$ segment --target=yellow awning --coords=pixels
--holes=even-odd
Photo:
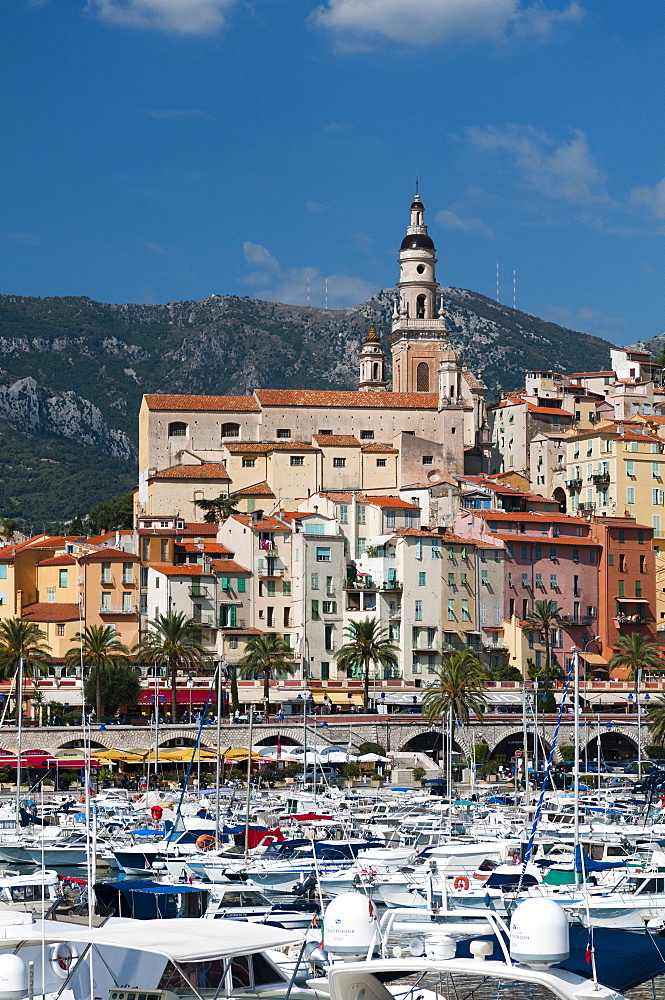
[[[249,753],[248,748],[234,747],[222,751],[223,757],[227,758],[242,759],[246,760]],[[252,752],[252,758],[254,759],[259,758],[260,755],[256,752]]]
[[[334,691],[328,691],[321,694],[321,701],[326,692],[331,702],[336,705],[363,705],[363,694],[360,692]],[[315,700],[319,700],[315,694]]]
[[[110,749],[93,753],[95,758],[100,760],[133,763],[141,763],[145,758],[146,751],[141,754],[135,752],[118,750],[114,749]]]

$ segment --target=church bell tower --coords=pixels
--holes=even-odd
[[[359,380],[359,391],[386,391],[385,368],[385,356],[378,333],[372,324],[369,329],[359,356],[360,375]]]
[[[436,251],[424,220],[424,206],[417,192],[410,209],[410,223],[401,244],[399,259],[400,275],[391,332],[393,368],[393,392],[438,393],[440,368],[447,337],[442,299],[439,294],[439,285],[436,279]]]

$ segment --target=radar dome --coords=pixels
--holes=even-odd
[[[0,956],[0,1000],[20,1000],[28,993],[28,979],[26,966],[23,960],[17,955],[5,953]]]
[[[513,960],[527,966],[545,968],[563,961],[569,957],[569,926],[566,914],[561,906],[551,899],[543,898],[532,898],[521,903],[514,911],[510,926],[510,955]]]
[[[328,904],[324,919],[324,944],[327,952],[339,955],[365,955],[376,940],[378,927],[376,909],[373,903],[365,894],[352,892],[338,895]]]

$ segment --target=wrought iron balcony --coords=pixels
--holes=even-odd
[[[609,473],[596,473],[592,475],[592,480],[595,485],[610,485],[610,477]]]
[[[580,489],[582,486],[582,478],[574,478],[566,481],[566,485],[568,489]]]

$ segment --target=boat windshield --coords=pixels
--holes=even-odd
[[[273,986],[277,989],[283,989],[286,981],[281,972],[260,952],[253,955],[238,955],[229,959],[190,963],[184,963],[177,968],[171,962],[167,964],[157,989],[171,991],[179,997],[200,995],[205,996],[216,996],[221,983],[230,990],[265,988]]]
[[[557,994],[545,984],[521,981],[499,976],[487,976],[458,972],[431,972],[414,971],[401,975],[381,971],[374,976],[362,976],[363,980],[376,980],[376,992],[372,991],[376,1000],[421,1000],[490,1000],[508,996],[513,1000],[552,1000]],[[381,986],[390,983],[389,989]]]

